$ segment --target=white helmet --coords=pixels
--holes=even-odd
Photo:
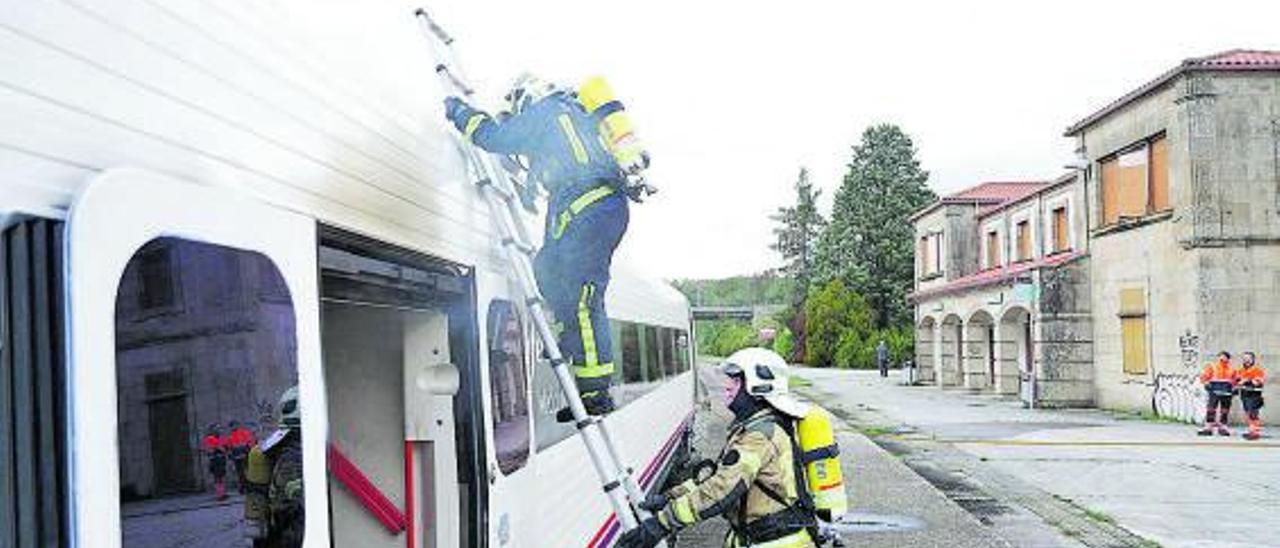
[[[508,103],[510,112],[517,115],[530,105],[556,92],[559,88],[551,82],[542,79],[530,73],[523,73],[514,80],[505,98]]]
[[[804,418],[810,406],[795,399],[789,394],[788,377],[789,366],[781,356],[770,350],[752,347],[740,350],[729,356],[725,361],[723,368],[726,375],[742,377],[744,384],[743,388],[751,396],[763,399],[779,411],[796,418]]]
[[[280,426],[287,428],[296,428],[300,427],[300,406],[298,400],[298,389],[296,385],[286,390],[282,395],[279,402],[280,420]]]

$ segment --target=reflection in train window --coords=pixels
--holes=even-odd
[[[296,400],[297,369],[294,309],[282,276],[267,257],[253,252],[164,237],[148,243],[133,256],[120,280],[116,302],[116,359],[120,488],[124,547],[208,546],[213,547],[254,545],[301,546],[304,521],[300,413]]]
[[[622,322],[620,328],[621,340],[623,379],[625,383],[633,383],[644,382],[645,378],[642,368],[641,361],[639,327],[634,323]],[[616,356],[615,362],[619,361]]]
[[[658,347],[657,331],[654,326],[640,326],[644,336],[642,344],[645,375],[647,381],[656,381],[661,380],[662,374],[660,369]]]
[[[690,369],[689,356],[689,338],[687,333],[683,330],[674,330],[675,339],[676,357],[677,367],[680,372],[688,371]]]
[[[489,362],[492,398],[492,411],[495,448],[499,467],[504,474],[509,474],[521,468],[529,458],[530,432],[527,388],[526,355],[524,350],[522,325],[516,309],[511,302],[496,300],[490,304],[488,315]]]

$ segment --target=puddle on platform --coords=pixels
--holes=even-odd
[[[910,531],[924,528],[924,522],[914,517],[901,515],[877,514],[858,512],[849,512],[832,524],[832,527],[843,535],[853,534],[903,531]]]

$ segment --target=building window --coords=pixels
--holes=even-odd
[[[1032,251],[1030,225],[1029,220],[1023,220],[1016,223],[1017,261],[1027,261],[1033,259]]]
[[[144,312],[153,310],[170,308],[174,305],[175,297],[175,287],[173,275],[172,248],[164,242],[155,242],[137,255],[139,280],[138,303],[139,310]]]
[[[1101,160],[1102,226],[1114,225],[1125,219],[1133,219],[1170,210],[1168,182],[1167,146],[1164,135],[1158,135],[1130,147],[1124,151]]]
[[[1068,251],[1072,248],[1069,237],[1069,229],[1067,213],[1067,209],[1064,205],[1052,210],[1052,220],[1051,231],[1053,240],[1052,253],[1058,253]]]
[[[942,232],[928,234],[920,239],[920,250],[921,278],[930,278],[938,276],[942,274]]]
[[[1149,367],[1149,360],[1147,348],[1147,314],[1144,290],[1140,288],[1120,290],[1120,310],[1119,315],[1121,322],[1123,372],[1127,374],[1136,375],[1142,375],[1148,373]]]
[[[987,268],[995,268],[1001,265],[1000,240],[998,231],[989,231],[986,236],[986,264]]]

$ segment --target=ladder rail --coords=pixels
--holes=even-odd
[[[499,162],[493,154],[483,152],[460,136],[455,134],[472,170],[480,177],[477,183],[496,221],[504,250],[515,269],[516,279],[526,297],[526,305],[537,333],[543,342],[552,367],[575,420],[575,426],[586,447],[600,481],[623,530],[631,530],[638,526],[638,520],[647,519],[651,514],[637,506],[645,494],[635,480],[632,469],[625,466],[611,432],[603,418],[590,417],[587,413],[574,379],[551,327],[545,302],[539,290],[532,264],[533,247],[528,229],[523,222],[519,198],[508,175],[494,164]],[[435,70],[444,85],[465,97],[473,97],[475,91],[460,72],[452,46],[453,39],[423,8],[414,12],[425,34],[434,37],[439,46],[432,48],[439,58]]]

